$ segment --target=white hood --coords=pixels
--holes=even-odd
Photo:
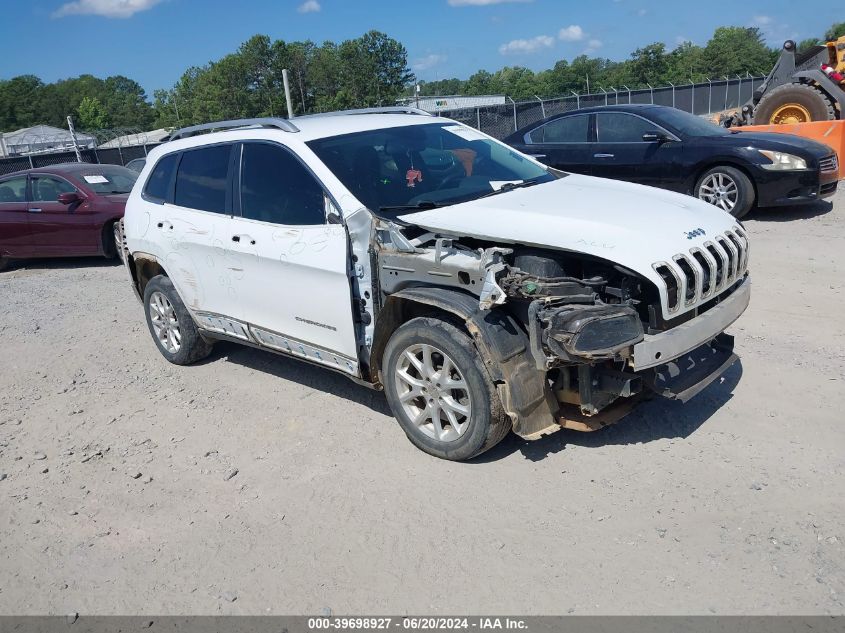
[[[651,266],[656,262],[671,261],[675,254],[687,251],[738,225],[735,218],[707,203],[688,196],[655,188],[618,181],[571,174],[558,180],[451,206],[403,215],[398,219],[435,232],[486,239],[499,243],[519,243],[588,254],[622,265],[660,285],[660,278]]]

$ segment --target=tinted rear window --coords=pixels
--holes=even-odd
[[[226,191],[231,145],[219,145],[184,152],[177,171],[174,202],[177,205],[199,210],[221,213],[226,212]]]
[[[576,115],[558,119],[532,131],[530,137],[532,142],[537,143],[585,143],[589,141],[588,135],[589,127],[589,115]]]
[[[157,163],[149,177],[144,190],[145,195],[151,198],[162,201],[167,200],[168,189],[172,180],[172,176],[176,165],[178,154],[171,154],[164,157]]]

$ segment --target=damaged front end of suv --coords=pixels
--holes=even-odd
[[[695,245],[637,270],[591,253],[523,244],[431,229],[429,218],[409,215],[397,221],[374,218],[358,229],[369,234],[367,253],[357,254],[368,261],[366,280],[360,273],[358,305],[362,307],[361,326],[369,330],[367,352],[372,382],[383,380],[378,362],[385,343],[396,324],[429,311],[448,314],[470,331],[517,434],[532,440],[562,427],[591,432],[618,421],[644,399],[654,395],[685,401],[697,394],[736,361],[732,338],[723,332],[744,310],[749,302],[748,243],[744,230],[735,225],[710,239],[705,233]],[[355,220],[348,222],[354,239]]]

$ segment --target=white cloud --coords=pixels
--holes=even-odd
[[[638,8],[637,15],[640,17],[642,17],[648,14],[648,10],[644,8],[640,8],[639,10]]]
[[[554,43],[554,38],[546,35],[541,35],[528,39],[517,39],[501,45],[499,49],[500,54],[504,55],[511,54],[527,54],[534,53],[544,48],[552,47]]]
[[[411,67],[415,71],[424,71],[432,68],[446,61],[448,56],[437,54],[430,54],[428,55],[413,61]]]
[[[584,54],[590,54],[594,53],[598,50],[603,47],[603,42],[598,39],[590,39],[587,44],[587,48],[584,50]]]
[[[764,27],[772,25],[775,19],[770,16],[764,15],[755,15],[752,20],[752,26],[759,26]]]
[[[563,41],[574,42],[583,40],[586,35],[580,25],[571,25],[567,27],[560,29],[558,36],[559,39]]]
[[[453,7],[462,6],[484,6],[508,3],[522,3],[533,2],[533,0],[448,0],[448,4]]]
[[[300,13],[307,13],[318,12],[321,10],[321,6],[318,0],[307,0],[298,7],[297,11]]]
[[[128,18],[139,12],[150,9],[161,2],[161,0],[77,0],[61,5],[51,16],[57,18],[72,15],[96,15],[111,18]]]

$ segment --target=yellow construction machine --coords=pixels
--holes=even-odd
[[[726,122],[727,126],[782,124],[788,124],[845,119],[845,44],[845,35],[836,41],[798,52],[794,41],[789,40],[784,43],[782,52],[776,64],[761,86],[756,89],[748,102]]]

